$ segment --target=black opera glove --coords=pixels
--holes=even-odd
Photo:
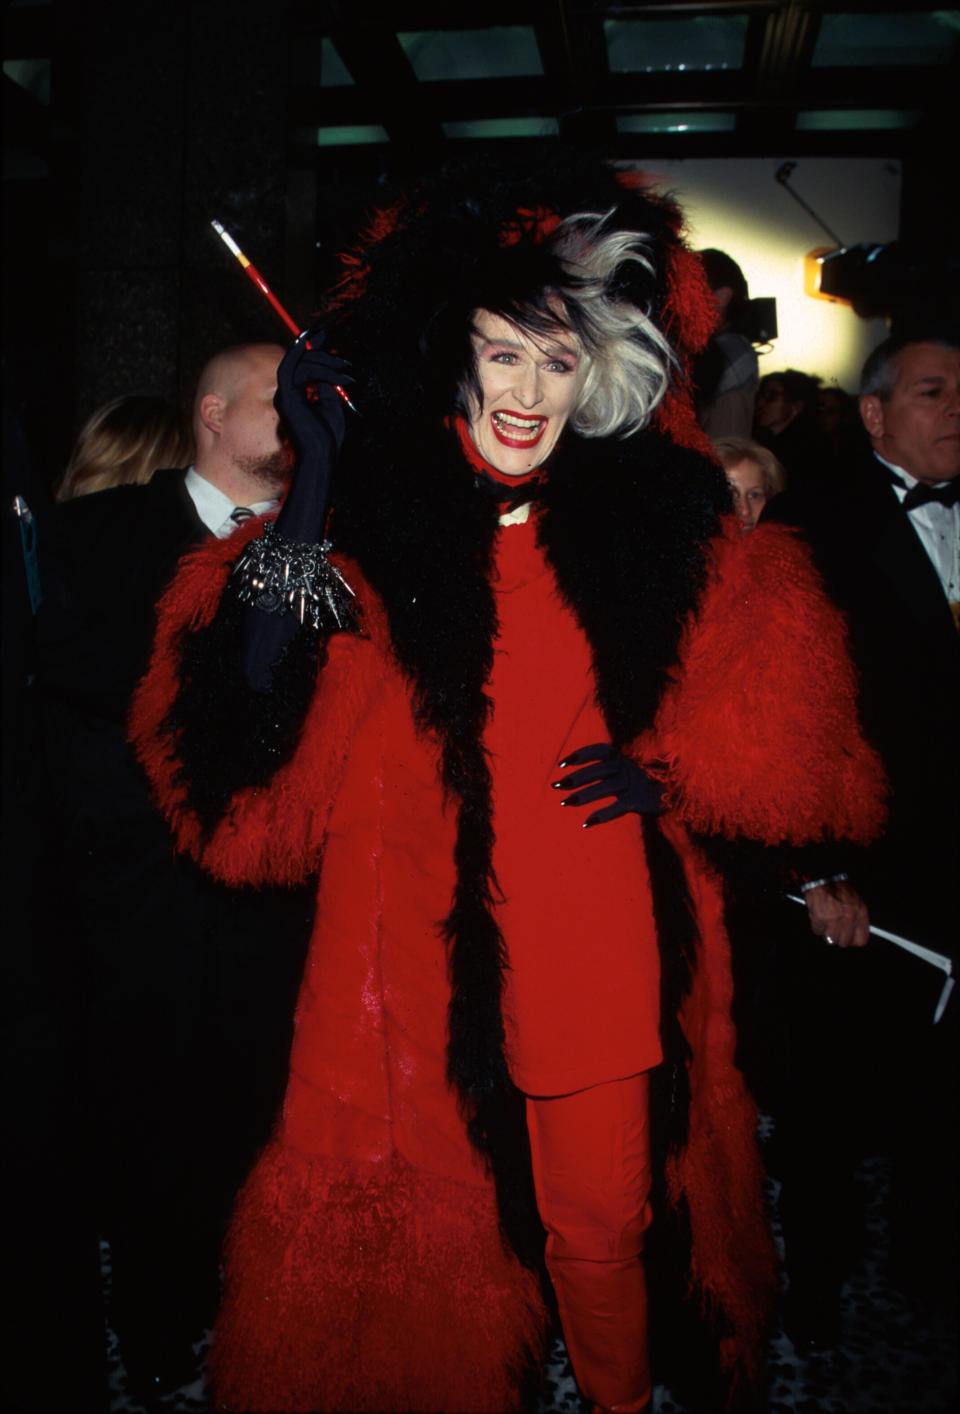
[[[296,455],[295,475],[276,524],[279,537],[308,544],[321,542],[329,502],[331,477],[345,433],[345,404],[341,389],[353,382],[344,361],[322,349],[323,334],[302,333],[287,352],[277,370],[277,391],[273,402]]]
[[[574,792],[562,800],[562,806],[582,806],[612,796],[613,802],[591,813],[583,823],[586,828],[618,818],[628,813],[657,814],[662,812],[665,786],[653,778],[632,759],[616,751],[610,743],[599,743],[576,749],[559,763],[561,770],[573,765],[580,768],[552,783],[554,789]]]
[[[345,431],[344,396],[337,390],[352,382],[343,360],[322,350],[322,334],[301,334],[278,366],[275,406],[297,457],[294,475],[277,520],[246,545],[232,572],[231,589],[247,610],[240,624],[240,659],[245,680],[257,692],[270,691],[281,663],[292,649],[304,623],[319,634],[352,629],[356,625],[352,589],[326,555],[332,547],[324,535],[333,471]]]

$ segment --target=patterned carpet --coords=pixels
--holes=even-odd
[[[873,1159],[863,1163],[857,1177],[867,1196],[867,1241],[860,1265],[843,1288],[841,1338],[830,1350],[797,1352],[779,1318],[768,1348],[768,1384],[763,1410],[773,1414],[922,1414],[944,1414],[957,1408],[957,1333],[947,1313],[923,1313],[887,1283],[885,1203],[887,1171],[883,1160]],[[121,1353],[108,1325],[112,1414],[209,1414],[203,1383],[204,1345],[197,1348],[197,1379],[174,1393],[151,1402],[150,1409],[128,1395]],[[579,1396],[561,1338],[553,1342],[542,1391],[535,1407],[537,1414],[585,1414],[588,1407]],[[682,1404],[662,1385],[654,1392],[654,1414],[712,1414]],[[772,1180],[768,1192],[775,1231],[778,1184]],[[109,1301],[109,1253],[104,1249],[104,1270]]]

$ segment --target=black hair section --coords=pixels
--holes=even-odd
[[[474,316],[480,309],[506,320],[538,343],[550,344],[556,340],[558,327],[568,329],[584,343],[583,322],[564,294],[573,283],[556,258],[543,246],[499,249],[475,272],[469,289],[439,309],[430,320],[420,340],[420,354],[439,369],[444,369],[450,401],[446,410],[455,409],[470,418],[472,409],[482,404],[482,392],[471,334],[475,333]]]

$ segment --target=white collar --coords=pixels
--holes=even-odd
[[[232,528],[229,524],[230,518],[237,504],[228,495],[190,466],[185,474],[184,483],[202,522],[214,535],[222,536]],[[251,503],[248,507],[255,515],[264,515],[277,508],[280,503],[276,498]]]
[[[505,526],[523,524],[528,521],[533,502],[528,501],[500,515],[499,520],[499,526]]]
[[[901,501],[904,497],[906,492],[921,483],[904,468],[886,459],[878,452],[874,451],[875,458],[904,481],[904,487],[897,486],[895,482],[892,487]],[[949,480],[936,483],[928,483],[937,487],[949,484]]]

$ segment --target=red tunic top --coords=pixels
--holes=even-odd
[[[551,570],[537,544],[534,517],[525,523],[501,526],[497,536],[494,586],[500,627],[488,690],[495,710],[485,738],[494,780],[494,867],[503,897],[497,914],[508,952],[504,1005],[508,1060],[514,1082],[527,1094],[562,1094],[638,1072],[659,1063],[659,963],[640,822],[634,814],[584,831],[588,808],[566,808],[551,783],[563,775],[557,763],[573,749],[610,738],[596,699],[589,646],[571,611],[560,601]]]

